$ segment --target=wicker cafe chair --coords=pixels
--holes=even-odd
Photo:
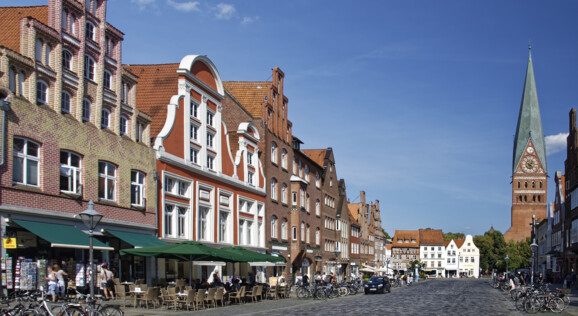
[[[231,302],[235,300],[241,303],[243,298],[244,298],[245,292],[245,286],[241,286],[238,290],[230,295],[229,298]]]
[[[252,291],[246,291],[244,297],[245,299],[249,299],[250,298],[253,303],[256,299],[256,294],[258,290],[258,286],[256,285],[250,290]]]
[[[172,295],[164,288],[162,288],[161,291],[162,304],[167,306],[165,307],[168,309],[172,306],[176,311],[178,301],[176,295],[172,294]]]
[[[220,302],[222,307],[224,307],[224,299],[225,289],[223,288],[218,288],[216,293],[215,294],[215,304],[218,302]]]
[[[197,293],[195,297],[195,306],[198,311],[199,305],[199,304],[203,305],[203,309],[205,307],[204,302],[205,302],[206,294],[206,293],[204,289],[200,289]]]
[[[216,307],[215,299],[215,295],[217,290],[216,288],[210,288],[209,287],[208,292],[205,298],[205,303],[210,307],[212,304],[214,308],[215,307]]]
[[[196,309],[195,301],[197,292],[197,290],[193,289],[189,289],[191,290],[187,290],[187,295],[184,301],[178,302],[185,305],[183,306],[186,306],[188,312],[190,307],[191,307],[194,309]]]

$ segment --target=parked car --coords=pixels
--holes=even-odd
[[[391,291],[391,283],[389,282],[389,278],[385,276],[374,276],[369,279],[369,281],[364,284],[364,288],[365,294],[374,293],[382,293],[382,294],[386,292],[390,293]]]

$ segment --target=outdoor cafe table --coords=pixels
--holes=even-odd
[[[139,291],[135,290],[133,291],[129,291],[130,295],[134,297],[134,306],[136,309],[137,299],[140,298],[146,294],[146,291],[138,290]]]

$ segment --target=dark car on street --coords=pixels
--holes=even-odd
[[[382,294],[386,292],[390,293],[391,291],[391,285],[388,277],[384,276],[374,276],[369,279],[369,281],[364,284],[364,288],[365,294],[374,293],[382,293]]]

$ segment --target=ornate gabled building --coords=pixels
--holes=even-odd
[[[213,246],[239,245],[258,252],[265,252],[265,206],[266,184],[259,148],[262,135],[253,123],[250,115],[238,116],[238,121],[224,122],[223,113],[230,110],[236,112],[234,103],[224,108],[225,91],[217,68],[207,56],[187,55],[177,64],[147,65],[126,65],[126,69],[140,78],[141,88],[136,94],[139,106],[149,112],[154,120],[151,128],[157,160],[156,167],[159,175],[158,208],[159,237],[168,242],[178,242],[186,240],[194,240]],[[195,268],[181,268],[184,277],[207,278],[214,267],[196,264]],[[159,265],[159,277],[170,279],[179,268],[179,263],[172,259]],[[231,276],[233,272],[244,273],[228,264],[222,275]],[[188,275],[191,270],[194,276]]]
[[[519,241],[531,237],[531,230],[529,225],[534,214],[538,222],[547,217],[547,168],[545,143],[543,134],[532,60],[530,51],[525,81],[514,142],[512,172],[512,192],[511,227],[504,235],[505,239]]]

